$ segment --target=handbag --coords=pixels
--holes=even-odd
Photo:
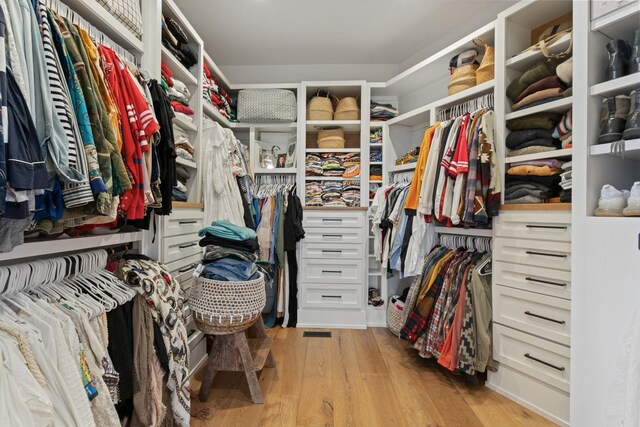
[[[546,58],[563,58],[571,54],[572,50],[572,44],[573,40],[572,33],[571,21],[566,21],[558,25],[551,26],[540,35],[538,43],[537,43],[524,50],[522,53],[533,51],[541,51]],[[554,54],[549,53],[549,47],[562,38],[569,33],[570,37],[568,46],[564,51]]]

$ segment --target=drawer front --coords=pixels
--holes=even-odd
[[[536,212],[514,213],[508,211],[501,213],[496,225],[496,236],[499,237],[567,242],[571,242],[571,212]]]
[[[570,349],[564,346],[494,323],[494,358],[499,361],[501,365],[507,365],[564,391],[569,392],[570,380]]]
[[[501,324],[548,339],[561,344],[570,345],[570,301],[567,300],[501,286],[493,286],[493,305],[494,321]]]
[[[363,259],[364,253],[364,244],[345,244],[337,245],[330,243],[311,243],[307,244],[305,243],[302,247],[302,258],[325,259]]]
[[[303,225],[305,229],[309,227],[334,228],[363,228],[365,225],[365,212],[351,212],[329,211],[305,211],[304,214]]]
[[[570,299],[571,295],[571,273],[567,271],[557,270],[552,270],[544,268],[497,261],[493,263],[493,274],[494,284],[543,294],[566,299]]]
[[[207,343],[206,337],[204,336],[196,343],[194,347],[190,348],[189,364],[190,370],[189,375],[192,376],[202,365],[206,361],[207,355],[206,349]]]
[[[305,228],[305,237],[302,245],[310,243],[327,243],[335,246],[345,244],[361,244],[364,242],[363,238],[365,230],[362,228],[335,228],[331,229],[325,228]]]
[[[360,309],[363,307],[363,288],[359,286],[312,285],[304,285],[301,290],[302,307],[307,308],[331,308]]]
[[[571,243],[567,242],[558,242],[535,240],[526,240],[506,238],[496,238],[495,243],[494,256],[496,260],[546,268],[550,268],[568,271],[571,271]]]
[[[187,258],[194,255],[201,255],[202,249],[198,244],[198,235],[184,235],[182,236],[178,236],[165,238],[162,242],[163,246],[163,254],[164,262],[168,263]]]
[[[359,260],[329,260],[303,259],[301,269],[302,276],[300,280],[304,283],[330,283],[338,285],[346,284],[359,285],[363,285],[363,261]]]
[[[186,272],[185,268],[190,267],[200,262],[203,256],[200,253],[178,260],[166,263],[165,264],[169,272],[175,277],[182,274]]]
[[[192,287],[195,279],[192,277],[184,282],[180,282],[181,289],[183,290],[184,296],[185,301],[188,301],[190,297]]]
[[[174,209],[171,215],[164,218],[164,224],[163,237],[168,237],[182,235],[192,235],[197,239],[197,233],[202,227],[203,211],[198,209]]]

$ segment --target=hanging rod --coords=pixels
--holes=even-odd
[[[444,120],[451,117],[457,117],[469,112],[473,112],[482,109],[489,109],[494,107],[494,93],[488,93],[466,101],[461,103],[439,111],[438,116],[439,120]]]

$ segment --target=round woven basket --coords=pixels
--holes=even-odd
[[[334,120],[360,120],[360,110],[356,98],[352,97],[346,97],[339,100],[334,116]]]
[[[329,96],[320,96],[318,92],[317,94],[308,101],[307,106],[307,120],[333,120],[334,116],[334,112],[333,103]]]
[[[477,43],[479,45],[484,49],[484,54],[481,62],[479,67],[476,71],[476,84],[481,84],[488,81],[493,80],[495,76],[495,48],[492,46],[490,46],[480,39]]]
[[[406,317],[403,309],[398,308],[394,300],[399,297],[396,295],[390,298],[389,303],[387,307],[387,322],[388,328],[395,336],[399,336],[402,329],[404,325],[405,317]]]
[[[189,303],[197,328],[208,334],[219,335],[227,335],[245,330],[257,320],[266,304],[264,277],[260,275],[259,279],[243,282],[217,281],[204,278],[196,278],[192,288]]]
[[[476,72],[478,68],[478,64],[466,64],[468,65],[463,65],[454,69],[450,82],[448,86],[448,91],[449,95],[452,95],[475,86],[476,84]]]
[[[345,146],[344,129],[337,127],[335,128],[323,128],[319,129],[318,134],[318,139],[317,143],[319,148],[323,149],[342,148]]]

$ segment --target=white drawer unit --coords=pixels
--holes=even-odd
[[[365,219],[364,212],[345,212],[328,210],[326,211],[305,211],[304,215],[303,224],[304,228],[318,227],[334,229],[337,228],[354,228],[361,229],[365,227]]]
[[[302,288],[302,293],[301,297],[302,307],[311,308],[337,308],[360,309],[363,307],[362,286],[346,286],[324,285],[307,285]]]
[[[165,264],[169,272],[173,275],[177,275],[185,272],[185,268],[189,267],[201,261],[202,255],[200,253],[181,259],[170,262]]]
[[[571,316],[570,309],[571,303],[567,300],[501,286],[493,286],[493,302],[494,322],[514,328],[568,346],[570,342],[570,320]]]
[[[335,246],[345,244],[363,244],[365,232],[364,228],[320,228],[305,228],[305,237],[303,241],[303,245],[314,243],[329,243]]]
[[[563,242],[571,242],[571,216],[570,212],[558,212],[550,213],[542,211],[534,211],[523,213],[516,213],[507,211],[500,214],[496,228],[496,237],[502,237],[522,239],[543,240]]]
[[[543,294],[566,299],[570,299],[571,295],[571,272],[562,270],[552,270],[540,267],[509,263],[501,261],[495,261],[493,264],[493,270],[494,284]]]
[[[570,348],[498,324],[494,324],[494,335],[493,355],[494,359],[500,362],[500,366],[507,365],[568,393],[571,386],[569,382],[570,374]]]
[[[302,247],[302,258],[321,259],[362,259],[364,255],[364,245],[360,244],[345,244],[337,245],[330,243],[305,243]]]
[[[304,283],[328,283],[342,285],[363,285],[364,281],[363,272],[363,260],[333,260],[329,261],[324,259],[303,259],[301,267],[301,281]]]
[[[166,216],[163,218],[164,224],[163,236],[168,237],[182,235],[192,235],[194,239],[198,238],[197,234],[203,226],[203,211],[199,209],[175,209],[170,216]]]
[[[494,260],[561,270],[571,271],[571,242],[562,242],[508,238],[495,238],[494,256]]]
[[[179,260],[195,255],[200,255],[203,249],[199,246],[198,241],[199,240],[197,235],[180,235],[182,236],[167,237],[162,240],[163,250],[163,258],[165,263],[169,263],[174,261]]]

